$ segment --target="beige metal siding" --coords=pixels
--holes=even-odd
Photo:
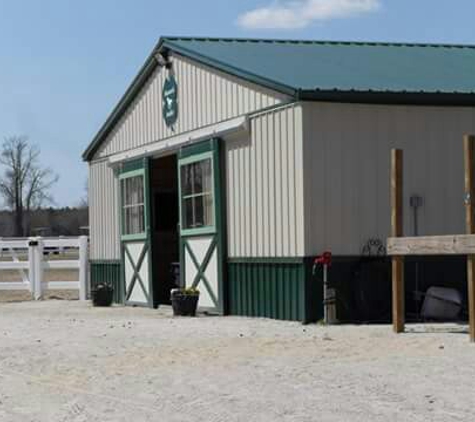
[[[244,81],[192,61],[182,56],[174,55],[173,60],[174,71],[178,86],[178,118],[174,131],[166,127],[162,117],[162,101],[161,97],[162,89],[168,71],[162,68],[157,68],[151,76],[140,93],[105,141],[95,157],[103,157],[167,138],[175,135],[278,104],[286,100],[286,96]]]
[[[90,259],[97,260],[120,259],[120,247],[118,181],[114,174],[114,170],[107,165],[107,161],[97,161],[89,164],[89,204],[90,240],[91,244],[90,255]]]
[[[232,137],[225,141],[228,251],[229,257],[288,257],[303,256],[304,248],[303,217],[303,190],[302,111],[300,105],[292,105],[256,115],[250,118],[250,133]]]
[[[390,232],[389,176],[390,148],[400,148],[404,149],[404,229],[406,235],[413,235],[413,218],[408,199],[413,193],[422,196],[424,203],[419,212],[419,235],[461,233],[464,229],[463,182],[463,162],[462,139],[464,133],[475,133],[475,108],[397,106],[315,103],[303,103],[305,169],[305,211],[306,255],[313,255],[329,248],[334,254],[345,255],[359,254],[364,243],[372,236],[384,241]]]

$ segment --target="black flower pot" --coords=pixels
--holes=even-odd
[[[194,295],[178,293],[172,293],[171,298],[172,307],[174,316],[196,316],[196,312],[198,303],[199,295],[195,294]]]
[[[92,298],[92,302],[94,306],[107,307],[112,305],[113,299],[113,287],[106,285],[97,285],[91,292]]]

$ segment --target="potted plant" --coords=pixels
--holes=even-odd
[[[193,287],[187,288],[177,288],[171,290],[171,300],[173,311],[174,316],[195,316],[196,312],[200,293],[199,290]]]
[[[107,282],[102,282],[95,285],[91,292],[93,306],[111,306],[113,299],[113,287],[111,283]]]

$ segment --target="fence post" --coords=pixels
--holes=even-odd
[[[36,300],[36,276],[35,269],[36,271],[35,260],[36,258],[35,253],[36,245],[35,247],[36,242],[36,238],[30,237],[28,239],[28,263],[29,267],[28,272],[29,288],[32,298]]]
[[[36,239],[37,243],[35,249],[35,300],[40,300],[42,297],[42,287],[44,268],[43,264],[44,254],[43,255],[44,246],[42,237],[37,237]]]
[[[87,299],[87,275],[88,253],[88,240],[87,236],[80,236],[79,239],[79,288],[80,286],[79,295],[79,299],[83,301]]]

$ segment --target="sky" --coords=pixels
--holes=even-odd
[[[212,0],[189,1],[169,0],[0,0],[0,141],[12,135],[24,135],[41,148],[41,162],[59,174],[59,180],[52,192],[57,206],[75,206],[85,194],[88,167],[81,161],[81,155],[124,92],[160,36],[169,35],[337,40],[417,42],[475,44],[475,0],[469,0],[244,0],[234,1]]]

